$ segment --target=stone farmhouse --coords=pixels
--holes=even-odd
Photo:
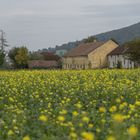
[[[123,46],[119,47],[118,47],[112,51],[112,52],[108,54],[108,58],[109,68],[134,68],[134,62],[130,61],[132,60],[127,59],[126,55],[125,57],[125,52],[128,50]]]
[[[117,43],[112,40],[108,40],[110,41],[103,42],[99,42],[85,43],[81,44],[77,47],[74,48],[64,55],[63,60],[63,69],[91,69],[100,68],[104,68],[108,67],[108,57],[107,57],[109,53],[110,53],[119,46]]]

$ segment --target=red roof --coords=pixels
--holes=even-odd
[[[29,68],[34,68],[35,67],[40,68],[38,67],[43,68],[47,68],[58,67],[58,65],[57,61],[52,61],[38,60],[30,60],[32,61],[28,61],[28,64]]]

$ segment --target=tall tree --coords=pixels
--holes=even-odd
[[[0,30],[0,51],[1,49],[4,53],[6,47],[8,47],[9,46],[5,37],[5,32],[2,30]]]
[[[135,62],[135,64],[140,65],[140,39],[136,39],[134,40],[126,43],[123,45],[127,48],[126,55],[131,61]]]
[[[0,66],[3,65],[5,56],[4,52],[1,50],[0,51]]]
[[[0,30],[0,66],[3,65],[3,64],[5,60],[5,48],[9,46],[7,43],[7,41],[5,37],[5,34],[3,30]]]
[[[27,48],[23,46],[24,47],[22,47],[18,50],[16,55],[15,58],[15,59],[17,63],[20,68],[26,68],[28,63],[28,61],[29,55],[28,57],[29,53],[28,55],[28,49]]]
[[[28,63],[29,56],[28,49],[24,46],[20,47],[16,47],[10,50],[8,56],[9,54],[9,56],[13,63],[13,66],[16,68],[26,68]]]

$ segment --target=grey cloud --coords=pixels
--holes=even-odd
[[[115,18],[120,17],[127,17],[136,16],[140,16],[139,12],[140,14],[140,5],[136,4],[128,4],[122,5],[118,4],[120,5],[96,5],[85,7],[84,11],[86,16],[89,15],[87,16],[98,17],[117,17]]]
[[[30,50],[36,50],[40,48],[47,47],[54,47],[55,45],[64,43],[70,41],[74,40],[81,39],[87,36],[114,29],[129,25],[139,21],[140,19],[140,7],[139,9],[140,1],[138,0],[116,0],[118,1],[112,0],[0,0],[0,28],[4,29],[7,35],[7,38],[11,46],[20,45],[27,45]]]

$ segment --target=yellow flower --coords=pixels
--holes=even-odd
[[[73,111],[75,112],[72,112],[73,116],[78,116],[79,113],[77,111]]]
[[[100,133],[102,131],[98,128],[97,127],[96,132]]]
[[[104,123],[107,121],[104,119],[102,119],[101,122]]]
[[[105,107],[100,107],[99,110],[99,112],[103,113],[107,112],[106,111]]]
[[[68,126],[73,126],[72,122],[68,122]]]
[[[89,124],[88,126],[89,128],[93,128],[94,125],[93,124]]]
[[[140,101],[136,101],[135,104],[138,106],[140,106]]]
[[[90,132],[84,132],[80,135],[82,136],[84,140],[94,140],[94,134]]]
[[[43,115],[41,115],[40,117],[39,115],[39,120],[43,122],[46,122],[48,120],[47,116]]]
[[[134,126],[130,126],[132,127],[128,128],[128,133],[130,136],[135,137],[137,135],[138,131],[138,129]]]
[[[71,132],[70,135],[71,138],[77,138],[77,134],[75,132]]]
[[[112,106],[109,110],[110,112],[114,112],[118,109],[117,108],[116,106]]]
[[[89,122],[90,119],[87,117],[83,117],[82,120],[84,122]]]
[[[116,140],[114,136],[109,136],[108,135],[107,140]]]
[[[83,123],[79,123],[79,126],[82,127],[83,127]]]
[[[77,103],[75,106],[80,109],[81,107],[82,109],[82,107],[81,103]]]
[[[136,110],[135,109],[135,105],[130,104],[129,107],[131,110],[132,111]]]
[[[121,110],[125,107],[123,104],[120,104],[119,107],[120,111]]]
[[[75,131],[75,128],[73,127],[70,128],[71,131]]]
[[[122,102],[121,101],[121,99],[117,98],[116,101],[118,103]]]
[[[113,120],[118,123],[119,123],[123,122],[124,118],[123,115],[119,114],[114,114],[113,116]]]
[[[64,116],[58,116],[58,120],[61,122],[65,121],[65,120]]]
[[[22,140],[31,140],[29,136],[28,135],[24,137],[23,138]]]
[[[67,110],[64,110],[60,111],[60,114],[63,115],[67,114]]]
[[[8,135],[14,135],[14,132],[11,130],[9,130],[8,133]]]

